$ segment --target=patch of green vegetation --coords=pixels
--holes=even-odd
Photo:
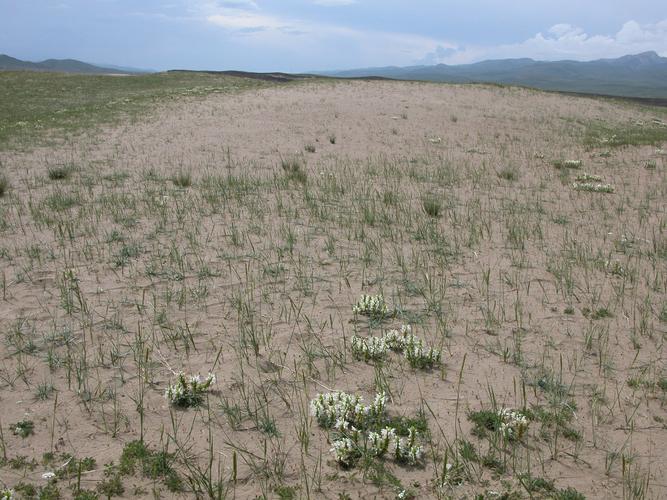
[[[76,477],[82,473],[94,470],[96,466],[96,462],[94,458],[90,457],[86,457],[79,459],[68,454],[63,454],[60,459],[65,465],[57,469],[56,476],[61,479]]]
[[[121,475],[132,475],[140,471],[143,476],[153,479],[161,479],[170,491],[181,491],[183,487],[182,481],[180,477],[173,467],[174,459],[174,455],[165,451],[152,451],[142,441],[132,441],[125,446],[119,460],[118,471]]]
[[[385,424],[386,426],[394,428],[398,436],[408,436],[409,432],[411,428],[417,431],[423,437],[428,436],[430,432],[427,419],[423,410],[420,410],[417,415],[413,417],[403,416],[396,416],[388,418]]]
[[[551,494],[551,498],[555,500],[585,500],[586,497],[575,489],[570,487],[559,490]]]
[[[613,317],[613,314],[606,308],[600,308],[592,312],[589,308],[583,308],[582,313],[585,317],[592,320],[596,320],[608,318]]]
[[[608,147],[632,146],[645,145],[658,145],[667,140],[667,127],[652,123],[640,123],[620,124],[614,125],[602,122],[591,122],[586,127],[583,139],[584,145],[591,147],[603,146]]]
[[[519,177],[519,172],[517,168],[511,167],[503,167],[497,173],[498,177],[504,180],[511,181],[516,181]]]
[[[78,133],[96,126],[144,116],[151,106],[161,102],[193,96],[203,96],[214,93],[229,93],[244,89],[264,87],[271,84],[259,80],[220,75],[191,72],[174,72],[122,77],[114,76],[22,71],[16,72],[5,71],[0,73],[0,115],[2,119],[0,126],[0,149],[10,148],[16,141],[34,145],[34,141],[48,139],[50,131],[56,130],[67,133]]]
[[[21,499],[57,500],[61,498],[60,492],[57,486],[52,482],[49,483],[39,488],[29,483],[19,482],[14,488],[15,493],[19,494]],[[84,496],[79,500],[86,500]],[[81,497],[74,496],[74,498],[78,499]],[[7,498],[16,498],[11,496]],[[0,498],[3,498],[1,494]]]
[[[99,493],[108,498],[115,496],[119,496],[123,494],[125,490],[122,480],[122,475],[116,466],[112,463],[105,465],[104,478],[101,482],[97,484],[96,488]]]
[[[422,200],[422,207],[425,213],[431,217],[436,218],[440,217],[442,209],[442,204],[441,200],[432,195],[427,195]]]
[[[58,165],[47,168],[47,175],[50,180],[65,180],[69,178],[74,170],[74,167],[71,165]]]
[[[11,425],[12,432],[16,435],[20,436],[22,438],[26,438],[29,436],[34,434],[34,425],[33,421],[28,420],[24,420]]]
[[[307,174],[304,163],[299,157],[293,157],[295,158],[283,159],[281,161],[281,167],[285,174],[287,180],[296,182],[300,184],[305,184],[307,181]]]
[[[192,180],[191,173],[186,171],[181,171],[174,175],[171,179],[174,185],[181,188],[186,188],[192,186]]]
[[[298,488],[293,486],[279,485],[274,488],[274,492],[275,492],[279,500],[292,500],[298,498],[298,493],[297,495]]]
[[[468,418],[473,425],[472,434],[481,437],[486,436],[488,432],[495,432],[499,430],[502,423],[502,420],[497,411],[489,410],[481,410],[468,413]]]
[[[78,490],[77,490],[73,497],[74,500],[97,500],[99,497],[97,493],[93,491],[89,490],[82,489]]]
[[[2,174],[0,174],[0,197],[3,197],[8,191],[10,187],[10,183],[9,180],[6,175]]]

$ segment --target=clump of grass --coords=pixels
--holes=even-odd
[[[304,148],[306,152],[311,153],[315,153],[316,151],[316,147],[312,144],[307,144]]]
[[[442,210],[442,203],[439,199],[432,195],[427,195],[422,198],[422,207],[424,211],[427,215],[431,217],[436,218],[440,217]]]
[[[335,134],[330,134],[328,137],[329,142],[333,145],[337,143],[336,142],[337,139]]]
[[[519,173],[517,169],[513,167],[504,167],[499,170],[497,174],[499,178],[509,181],[515,181],[519,178]]]
[[[10,183],[9,180],[6,175],[2,174],[0,174],[0,197],[3,197],[8,191],[10,187]]]
[[[186,171],[180,171],[172,177],[172,181],[175,186],[182,188],[186,188],[192,186],[192,177],[190,172]]]
[[[53,166],[48,168],[47,173],[49,180],[64,180],[68,179],[71,175],[74,169],[71,165],[59,165],[57,166]]]
[[[293,181],[304,185],[307,181],[307,174],[303,162],[299,158],[295,157],[294,158],[284,159],[281,160],[281,167],[286,176],[289,181]]]

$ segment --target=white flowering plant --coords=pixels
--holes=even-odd
[[[215,375],[209,372],[205,378],[199,375],[187,376],[182,372],[177,374],[176,382],[169,385],[165,391],[165,398],[173,405],[185,408],[199,406],[204,400],[205,394],[216,381]]]
[[[410,338],[414,336],[412,333],[412,329],[410,325],[402,325],[399,330],[391,330],[385,333],[384,338],[387,345],[390,350],[397,352],[402,352]]]
[[[552,163],[557,168],[562,169],[560,168],[576,169],[581,168],[583,162],[580,160],[569,159],[565,160],[557,160]]]
[[[612,193],[615,191],[613,185],[596,182],[576,182],[572,185],[575,190],[591,192],[608,193]]]
[[[351,350],[355,358],[364,361],[378,361],[384,359],[387,355],[389,348],[384,338],[378,337],[373,337],[365,338],[355,335],[351,338]]]
[[[354,358],[366,361],[380,361],[386,358],[388,351],[402,352],[411,367],[417,369],[429,369],[441,363],[441,350],[426,346],[422,340],[412,333],[411,325],[402,325],[400,330],[390,330],[381,337],[373,337],[363,338],[356,335],[352,337],[351,348]]]
[[[15,493],[13,489],[5,488],[0,488],[0,500],[12,500],[16,498]]]
[[[507,408],[498,409],[499,426],[499,430],[505,439],[512,441],[519,440],[521,439],[528,427],[529,423],[525,414],[520,411]]]
[[[408,429],[408,436],[406,437],[395,436],[393,446],[393,454],[396,461],[413,465],[415,465],[420,462],[423,457],[423,448],[418,442],[419,433],[412,427]]]
[[[441,354],[440,350],[430,347],[425,346],[422,340],[413,335],[407,341],[403,350],[405,358],[412,368],[423,369],[429,369],[436,365],[440,364],[441,358]]]
[[[352,310],[355,315],[363,315],[375,320],[380,320],[384,318],[388,315],[388,309],[382,294],[374,295],[370,295],[362,294],[362,295],[355,305],[353,306]]]
[[[341,392],[334,392],[325,394],[319,394],[310,402],[311,413],[321,427],[332,430],[334,434],[330,451],[336,461],[342,466],[348,468],[353,466],[359,458],[365,454],[370,457],[379,458],[390,456],[400,463],[418,464],[423,457],[423,449],[419,442],[419,432],[413,427],[400,431],[392,425],[386,414],[386,394],[378,393],[371,404],[364,406],[362,397]]]
[[[508,441],[520,441],[528,429],[531,417],[529,411],[525,410],[519,410],[508,408],[499,408],[491,410],[483,410],[472,412],[468,415],[469,420],[474,424],[473,434],[482,437],[489,431],[496,433]]]
[[[347,468],[352,467],[361,456],[361,452],[355,441],[347,437],[341,437],[331,442],[333,443],[330,451],[333,455],[335,460],[342,466]]]
[[[601,176],[585,173],[584,173],[577,176],[576,176],[575,180],[578,182],[599,182],[603,181]]]

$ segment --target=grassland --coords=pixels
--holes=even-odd
[[[514,88],[397,82],[321,81],[279,85],[213,75],[175,74],[127,78],[8,73],[0,75],[0,429],[0,488],[13,489],[17,498],[554,498],[660,498],[667,495],[667,370],[664,347],[667,330],[667,165],[664,113],[650,108]]]
[[[68,135],[105,124],[130,122],[145,113],[154,105],[185,96],[204,96],[214,93],[231,93],[235,91],[263,86],[259,80],[224,77],[202,73],[176,72],[135,76],[101,76],[43,72],[9,71],[0,73],[0,117],[0,148],[16,147],[18,141],[34,146],[36,141],[54,137],[57,141]]]

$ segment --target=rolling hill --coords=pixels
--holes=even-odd
[[[7,55],[0,54],[0,70],[19,71],[23,70],[34,71],[46,71],[68,73],[101,74],[140,73],[144,73],[148,71],[130,68],[118,67],[104,67],[91,64],[72,59],[50,59],[39,62],[33,62],[17,59]]]
[[[655,52],[645,52],[640,54],[624,56],[616,59],[603,59],[584,62],[567,60],[548,62],[524,58],[520,59],[490,60],[472,64],[458,65],[447,65],[443,64],[422,66],[368,68],[329,72],[317,72],[321,75],[339,77],[381,77],[404,80],[418,80],[457,83],[481,82],[528,86],[548,90],[589,93],[635,97],[667,98],[667,58],[661,57]]]

